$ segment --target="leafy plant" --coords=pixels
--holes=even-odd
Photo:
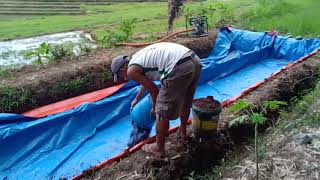
[[[189,22],[190,18],[195,14],[195,10],[194,12],[193,10],[189,8],[184,5],[182,7],[182,11],[184,16],[186,20],[186,22]]]
[[[0,77],[5,78],[12,76],[12,74],[8,69],[0,67]]]
[[[120,29],[124,34],[125,35],[124,38],[125,41],[133,39],[132,38],[133,32],[135,28],[135,27],[134,23],[136,22],[136,18],[131,18],[133,19],[126,19],[122,20],[120,25]]]
[[[102,35],[102,38],[97,40],[101,43],[101,45],[104,47],[108,48],[116,46],[118,42],[120,42],[125,41],[126,37],[121,33],[109,30],[106,30],[104,35]]]
[[[92,52],[93,48],[87,43],[83,41],[79,44],[79,47],[82,54],[87,54],[91,52]]]
[[[65,57],[71,57],[71,58],[75,55],[74,52],[73,52],[76,45],[72,42],[67,42],[67,43],[51,46],[50,51],[50,56],[51,54],[50,60],[54,61],[58,61]]]
[[[27,102],[30,98],[31,94],[29,91],[22,88],[10,87],[11,86],[7,86],[3,87],[0,87],[0,110],[3,112],[8,112],[13,110],[23,104]]]
[[[222,3],[213,3],[208,6],[201,5],[197,10],[193,10],[187,7],[183,6],[182,10],[187,23],[193,15],[194,16],[205,16],[209,18],[208,22],[208,26],[210,27],[215,26],[221,26],[221,24],[226,25],[224,24],[230,23],[234,21],[234,17],[233,13],[229,7]],[[215,24],[214,19],[215,14],[218,16],[220,13],[221,18],[217,24]]]
[[[75,79],[71,80],[68,82],[64,84],[61,84],[62,87],[65,91],[72,92],[79,90],[81,86],[84,82],[84,80],[77,78],[79,79]]]
[[[234,119],[229,123],[229,127],[236,126],[234,125],[245,123],[243,122],[249,121],[255,125],[255,146],[256,166],[256,178],[257,180],[259,175],[258,160],[258,156],[259,156],[257,143],[258,131],[258,125],[262,124],[267,120],[266,116],[268,108],[269,109],[278,109],[282,106],[287,105],[287,102],[281,101],[264,101],[260,108],[253,104],[247,101],[243,100],[239,100],[230,107],[228,111],[231,111],[236,113],[243,112],[245,113],[241,115]]]
[[[36,56],[36,60],[35,63],[38,64],[43,64],[43,59],[49,60],[50,58],[49,54],[50,52],[50,44],[49,44],[45,42],[44,42],[40,44],[40,46],[33,51],[27,52],[27,57],[29,57]]]

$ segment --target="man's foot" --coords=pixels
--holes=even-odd
[[[153,144],[145,144],[142,148],[142,150],[146,152],[147,153],[149,153],[157,157],[160,157],[161,158],[165,156],[165,152],[164,151],[160,151],[159,148],[158,148],[156,143],[151,143]]]

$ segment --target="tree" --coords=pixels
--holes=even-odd
[[[180,6],[184,5],[183,4],[182,0],[168,0],[168,21],[167,34],[168,34],[172,32],[174,19],[178,16],[180,10]]]
[[[263,124],[267,120],[266,116],[267,112],[267,110],[273,110],[278,109],[282,106],[287,105],[287,102],[281,101],[264,101],[262,105],[259,107],[245,100],[240,99],[229,108],[229,111],[236,112],[234,113],[239,113],[240,111],[244,111],[244,114],[241,115],[229,122],[229,127],[236,126],[234,125],[245,123],[247,120],[255,125],[255,149],[256,169],[256,179],[259,180],[258,151],[257,141],[258,133],[258,126],[259,124]]]

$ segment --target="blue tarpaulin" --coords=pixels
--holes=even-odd
[[[69,178],[99,163],[119,154],[125,147],[129,139],[131,129],[130,104],[139,88],[135,83],[128,82],[124,87],[109,97],[93,103],[85,103],[74,109],[41,118],[33,118],[11,114],[0,113],[0,179],[6,178],[11,179],[58,179],[64,177]],[[256,32],[234,29],[222,28],[218,35],[215,46],[209,57],[202,60],[204,66],[195,96],[197,98],[210,95],[221,101],[226,100],[240,93],[252,85],[264,79],[288,64],[320,48],[320,39],[297,39],[278,36],[274,38],[263,32]],[[172,127],[180,122],[176,120],[170,122]]]

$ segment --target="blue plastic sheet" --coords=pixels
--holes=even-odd
[[[64,112],[37,119],[13,114],[0,114],[0,179],[6,178],[11,179],[49,179],[70,178],[99,163],[119,154],[125,147],[132,129],[130,113],[130,104],[139,88],[135,83],[129,82],[127,85],[111,96],[94,103],[85,103],[74,109]],[[204,66],[195,96],[197,98],[210,95],[221,101],[226,100],[240,93],[250,86],[264,79],[288,64],[318,49],[320,45],[320,39],[295,39],[278,36],[273,38],[264,32],[253,32],[235,29],[231,30],[224,28],[219,31],[215,46],[208,58],[202,60]],[[177,120],[169,122],[171,126],[176,125],[180,122]]]

